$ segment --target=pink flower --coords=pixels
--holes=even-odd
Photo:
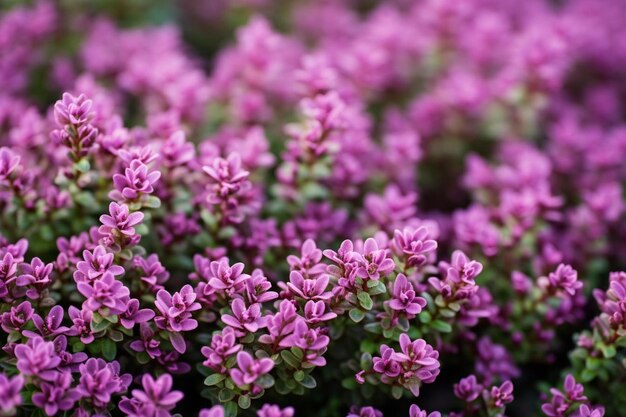
[[[106,272],[102,277],[91,284],[84,282],[77,282],[77,288],[80,293],[87,298],[83,305],[94,312],[107,308],[110,314],[117,315],[122,313],[126,310],[130,292],[128,288],[124,286],[121,282],[115,279],[112,273]]]
[[[57,354],[53,343],[44,341],[44,339],[38,336],[28,340],[28,344],[20,344],[15,347],[15,355],[17,359],[17,368],[22,374],[31,376],[48,381],[54,381],[58,374],[57,367],[61,362],[61,358]]]
[[[72,409],[77,400],[82,396],[76,389],[71,388],[72,378],[71,373],[65,372],[63,373],[58,373],[56,379],[50,383],[43,382],[40,387],[40,392],[35,392],[32,396],[32,401],[34,405],[44,410],[48,416],[55,416],[59,410],[64,411]]]
[[[235,331],[230,327],[226,327],[221,333],[217,333],[212,336],[210,345],[201,348],[201,353],[208,359],[202,363],[208,367],[217,371],[221,371],[223,367],[222,365],[225,360],[242,349],[242,345],[237,343]]]
[[[113,182],[116,189],[109,193],[109,198],[118,202],[130,202],[135,201],[144,195],[151,194],[154,190],[153,185],[157,182],[161,175],[160,171],[149,171],[149,168],[144,163],[135,158],[125,170],[124,175],[116,173],[113,177]]]
[[[76,265],[77,270],[74,273],[74,278],[76,282],[84,281],[91,282],[101,277],[105,272],[109,272],[115,276],[118,276],[124,274],[124,268],[118,265],[114,265],[114,254],[107,252],[105,247],[99,244],[93,251],[83,250],[83,260],[78,262]]]
[[[16,375],[10,378],[0,372],[0,413],[8,415],[14,415],[17,407],[22,404],[21,390],[22,390],[24,383],[24,378],[20,375]]]
[[[436,411],[434,412],[428,413],[424,410],[421,410],[417,405],[413,404],[410,406],[409,413],[409,417],[441,417],[441,413]]]
[[[337,314],[333,312],[326,312],[327,307],[325,302],[323,300],[317,301],[310,300],[305,304],[304,311],[304,317],[307,322],[311,324],[316,324],[322,322],[331,320],[337,317]]]
[[[194,330],[198,325],[197,321],[192,318],[192,312],[199,310],[201,306],[196,300],[196,295],[191,286],[188,284],[182,287],[181,291],[171,295],[165,290],[160,290],[157,294],[155,305],[161,314],[155,318],[156,325],[160,328],[168,331],[170,339],[175,349],[180,353],[184,353],[186,349],[186,344],[179,332],[184,332]]]
[[[381,276],[385,276],[391,272],[395,267],[394,261],[388,257],[388,251],[385,249],[379,249],[377,240],[368,237],[364,244],[362,253],[357,252],[358,256],[359,267],[357,269],[357,275],[362,278],[366,278],[374,280],[378,280]]]
[[[109,215],[103,215],[99,218],[102,224],[99,229],[99,232],[104,235],[111,235],[120,234],[127,237],[131,237],[135,236],[135,226],[142,222],[144,215],[140,212],[136,212],[130,213],[127,205],[123,204],[120,205],[112,201],[109,206]]]
[[[409,282],[404,274],[398,274],[394,282],[392,292],[392,298],[389,302],[389,307],[394,310],[401,312],[405,312],[411,315],[415,315],[420,313],[427,303],[424,298],[416,296],[415,291],[412,284]]]
[[[253,333],[257,331],[260,328],[265,327],[265,319],[261,315],[261,305],[257,303],[253,304],[248,307],[245,306],[245,302],[241,299],[237,298],[232,301],[231,308],[233,315],[225,314],[222,317],[222,321],[226,324],[240,331],[245,331]]]
[[[143,390],[135,389],[132,392],[132,399],[124,398],[119,405],[120,409],[129,417],[171,417],[170,412],[183,397],[183,393],[176,390],[172,391],[172,387],[173,381],[171,375],[165,373],[155,380],[150,374],[143,374],[142,381]]]
[[[246,388],[253,383],[260,377],[270,372],[274,366],[274,362],[270,358],[254,359],[249,353],[242,351],[237,354],[237,362],[238,368],[234,368],[230,370],[230,375],[236,385],[241,388]]]
[[[326,300],[332,297],[332,293],[326,291],[329,282],[329,278],[326,274],[318,276],[317,278],[305,279],[301,273],[297,271],[291,271],[289,278],[289,281],[286,285],[289,290],[296,296],[309,300]]]

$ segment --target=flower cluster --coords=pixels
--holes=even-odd
[[[626,157],[626,1],[384,0],[357,1],[183,0],[175,2],[62,2],[35,0],[0,4],[0,286],[0,415],[170,417],[176,415],[208,417],[289,417],[310,415],[369,417],[403,414],[412,417],[492,417],[542,414],[548,417],[626,416],[626,265],[624,261]]]

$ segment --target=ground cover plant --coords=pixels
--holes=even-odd
[[[298,0],[207,0],[7,1],[0,6],[0,416],[261,417],[478,417],[515,416],[579,417],[626,416],[626,224],[624,217],[626,133],[626,1],[622,0]]]

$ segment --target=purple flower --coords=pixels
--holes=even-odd
[[[244,268],[244,263],[236,263],[229,267],[228,261],[225,259],[221,259],[223,260],[211,262],[209,267],[210,273],[208,283],[211,288],[216,292],[227,292],[230,294],[233,290],[238,292],[239,290],[243,288],[241,284],[251,276],[242,273]]]
[[[27,337],[31,338],[39,336],[42,336],[46,338],[53,337],[67,332],[69,328],[65,326],[60,326],[64,317],[64,312],[61,306],[58,305],[51,308],[44,320],[38,314],[34,314],[32,318],[34,325],[38,332],[34,332],[29,330],[24,330],[23,334]]]
[[[144,323],[154,318],[155,314],[153,310],[149,309],[139,309],[140,305],[139,300],[135,299],[131,299],[127,304],[126,309],[120,316],[120,324],[127,329],[132,329],[134,325],[140,323]]]
[[[230,375],[234,383],[239,387],[244,389],[255,382],[260,377],[270,372],[274,366],[274,362],[268,358],[255,359],[248,353],[244,351],[240,351],[237,355],[237,363],[238,367],[230,370]]]
[[[380,346],[380,357],[373,357],[373,370],[379,374],[383,375],[389,379],[394,379],[399,376],[401,372],[401,368],[399,363],[395,357],[395,350],[384,344]]]
[[[360,407],[352,406],[347,417],[383,417],[383,413],[373,407],[369,406],[364,407]]]
[[[18,285],[29,285],[31,288],[26,293],[27,296],[32,299],[36,299],[40,297],[41,292],[52,284],[51,276],[53,269],[53,263],[45,264],[38,258],[36,257],[32,259],[30,264],[25,263],[21,265],[21,267],[23,274],[18,277],[17,281]]]
[[[134,266],[139,269],[141,275],[140,279],[144,282],[148,284],[152,291],[157,292],[161,289],[163,289],[163,285],[169,278],[169,273],[161,263],[157,255],[156,254],[152,254],[146,258],[139,256],[134,256],[132,261]]]
[[[327,307],[325,302],[321,300],[317,301],[310,300],[305,304],[304,311],[304,317],[307,323],[314,324],[326,321],[331,320],[337,317],[337,314],[333,312],[326,312]]]
[[[40,385],[40,392],[35,392],[32,396],[32,401],[34,405],[44,410],[47,415],[53,417],[59,410],[64,411],[72,409],[75,403],[81,396],[77,389],[71,388],[72,380],[71,373],[67,372],[57,374],[55,380],[49,383],[45,382]]]
[[[296,319],[299,317],[296,311],[296,308],[290,300],[282,300],[279,305],[279,310],[274,316],[266,316],[266,325],[269,334],[262,335],[259,337],[259,341],[265,344],[272,345],[273,349],[276,349],[282,339],[292,333],[295,327]]]
[[[581,404],[578,411],[579,417],[604,417],[605,413],[604,409],[603,407],[599,407],[593,408],[585,404]]]
[[[582,281],[578,281],[578,276],[576,271],[569,265],[559,264],[555,272],[550,273],[547,277],[542,277],[538,279],[538,284],[542,287],[554,293],[561,292],[568,294],[571,296],[575,295],[577,290],[581,289],[583,285]]]
[[[91,284],[84,282],[77,282],[77,288],[80,293],[87,298],[83,305],[94,312],[108,309],[108,314],[117,315],[122,313],[126,310],[130,292],[128,288],[123,285],[120,281],[117,281],[112,273],[106,272],[102,277]]]
[[[429,413],[428,414],[425,410],[421,410],[417,405],[413,404],[410,406],[409,413],[409,417],[441,417],[441,413],[437,411]]]
[[[248,304],[268,302],[278,298],[278,293],[274,291],[269,291],[272,286],[271,282],[265,277],[260,269],[254,269],[253,274],[243,281],[245,290],[245,297]]]
[[[508,379],[519,375],[519,371],[516,367],[513,359],[504,346],[493,343],[488,336],[484,336],[478,341],[476,350],[478,354],[475,365],[476,373],[480,378],[484,384],[490,384],[495,379]]]
[[[155,339],[155,334],[148,324],[144,323],[140,323],[140,340],[135,340],[131,342],[130,347],[133,350],[137,352],[146,352],[151,359],[157,358],[161,356],[162,352],[160,348],[160,342],[157,337]]]
[[[79,352],[73,353],[67,351],[67,338],[64,334],[56,337],[53,341],[55,348],[56,353],[58,354],[61,359],[61,363],[58,367],[59,370],[63,372],[76,372],[78,369],[80,364],[87,360],[87,354],[83,352]]]
[[[572,375],[568,374],[565,379],[564,384],[564,393],[568,400],[575,402],[579,402],[586,401],[587,397],[584,394],[584,388],[582,384],[578,384]],[[551,391],[554,395],[563,395],[558,391],[552,388]]]
[[[24,383],[24,379],[22,375],[16,375],[10,378],[0,372],[0,414],[5,415],[14,415],[18,406],[22,404],[21,390],[22,390]]]
[[[332,293],[325,291],[329,283],[329,279],[328,275],[324,274],[316,278],[305,279],[299,271],[290,271],[289,281],[286,285],[289,290],[296,296],[308,300],[326,300],[332,298]]]
[[[128,205],[122,204],[120,205],[112,201],[109,206],[109,215],[104,215],[100,216],[100,221],[102,224],[98,230],[101,234],[109,237],[114,240],[117,238],[124,238],[131,239],[136,236],[134,226],[135,226],[141,223],[144,217],[143,213],[137,212],[130,213]]]
[[[160,290],[157,294],[155,305],[161,314],[155,318],[156,325],[161,329],[167,330],[173,346],[179,353],[184,353],[186,349],[186,344],[179,332],[194,330],[198,326],[198,322],[192,318],[192,312],[201,309],[201,305],[195,301],[196,295],[191,286],[187,284],[181,288],[181,292],[177,292],[172,295],[165,290]]]
[[[21,285],[19,284],[27,285],[28,281],[24,279],[24,282],[17,282],[17,275],[16,277],[18,263],[11,253],[6,253],[0,260],[0,297],[6,297],[9,293],[10,286],[15,282],[16,284]]]
[[[394,353],[393,358],[401,364],[403,371],[401,377],[401,382],[403,386],[411,391],[415,396],[419,396],[419,389],[422,383],[429,383],[433,382],[439,373],[440,364],[438,360],[439,352],[434,349],[422,339],[411,341],[407,333],[402,333],[399,340],[401,349],[401,353]]]
[[[305,361],[316,366],[323,366],[326,364],[326,360],[321,356],[325,351],[331,339],[326,335],[321,333],[321,329],[317,328],[309,328],[305,320],[300,319],[296,321],[294,332],[282,340],[279,345],[283,347],[298,347],[305,352],[304,357]]]
[[[12,149],[5,147],[0,147],[0,186],[8,180],[12,173],[16,172],[20,162],[21,158],[18,154],[17,156]]]
[[[409,267],[418,267],[423,265],[427,260],[428,255],[436,250],[437,246],[437,242],[433,239],[429,239],[430,235],[429,230],[424,226],[414,229],[408,227],[401,230],[394,230],[394,237],[391,243],[391,247],[396,255],[406,258],[406,262]]]
[[[452,255],[451,265],[445,262],[441,262],[439,267],[443,272],[443,279],[439,279],[435,277],[429,278],[429,283],[445,298],[453,300],[461,300],[470,298],[479,290],[474,280],[482,270],[482,264],[476,261],[470,260],[462,251],[455,251]]]
[[[185,131],[179,130],[172,133],[162,145],[159,153],[164,165],[171,168],[172,167],[180,166],[186,164],[194,159],[195,153],[195,149],[193,144],[187,141],[186,142]]]
[[[213,204],[221,203],[222,199],[236,193],[240,190],[242,183],[249,177],[249,172],[242,169],[241,163],[241,159],[238,153],[231,153],[227,159],[215,158],[211,165],[203,167],[204,172],[209,176],[213,184],[212,193],[209,197],[209,202]]]
[[[217,207],[224,220],[230,221],[234,223],[241,223],[244,218],[244,210],[251,208],[253,187],[251,182],[247,179],[250,173],[242,168],[240,155],[234,151],[225,159],[217,157],[213,159],[210,165],[203,166],[203,170],[209,176],[209,184],[206,199],[207,203]]]
[[[79,336],[82,343],[87,344],[91,343],[94,339],[94,336],[92,332],[91,327],[93,311],[84,309],[80,310],[73,306],[69,306],[68,312],[73,324],[67,333],[70,336]]]
[[[283,409],[276,405],[264,404],[257,412],[257,417],[293,417],[295,412],[294,407],[287,407]]]
[[[154,190],[153,185],[157,182],[161,175],[160,171],[150,171],[144,163],[135,158],[125,170],[124,175],[120,174],[114,174],[113,179],[115,189],[109,193],[109,198],[118,202],[130,202],[135,201],[144,195],[151,194]]]
[[[582,384],[578,384],[572,375],[568,374],[565,379],[563,387],[564,389],[564,393],[555,388],[551,388],[550,392],[552,395],[550,402],[542,405],[541,410],[549,417],[565,417],[571,405],[580,402],[586,402],[587,398],[584,394],[584,388]]]
[[[98,130],[89,123],[94,119],[94,114],[91,110],[93,103],[83,94],[77,97],[68,93],[64,93],[62,99],[56,102],[54,108],[54,114],[55,120],[59,129],[51,132],[51,137],[55,144],[61,144],[70,148],[72,160],[77,161],[88,153],[89,148],[95,143]]]
[[[120,364],[116,361],[108,363],[102,359],[91,358],[85,363],[80,365],[79,370],[81,376],[77,389],[83,398],[88,400],[88,402],[98,409],[103,409],[107,407],[111,401],[112,396],[126,391],[131,382],[132,378],[130,374],[120,375]]]
[[[222,315],[222,321],[229,326],[230,326],[242,333],[249,332],[254,333],[260,328],[265,327],[265,319],[261,315],[261,305],[257,303],[253,304],[246,308],[245,302],[241,299],[237,298],[232,301],[231,308],[233,315],[226,314]]]
[[[90,121],[93,117],[93,113],[91,110],[93,103],[83,94],[76,97],[68,93],[64,93],[61,100],[57,101],[54,106],[54,117],[58,126],[62,128],[66,125],[81,125]]]
[[[83,251],[83,260],[78,262],[76,265],[77,270],[73,274],[75,282],[86,282],[90,283],[102,277],[107,271],[116,277],[125,273],[124,268],[118,265],[114,265],[114,253],[108,253],[105,247],[99,244],[92,252],[87,250]]]
[[[3,330],[8,333],[15,331],[21,331],[24,326],[30,321],[34,311],[30,302],[28,301],[24,301],[17,306],[11,307],[10,311],[0,314],[0,325]]]
[[[378,242],[372,238],[368,238],[364,244],[362,253],[357,252],[359,265],[356,272],[359,277],[366,278],[374,280],[378,280],[381,276],[385,276],[394,270],[395,264],[393,260],[388,257],[388,250],[384,249],[379,249]]]
[[[289,255],[287,258],[287,262],[288,262],[292,271],[298,271],[306,276],[317,276],[325,272],[327,266],[319,262],[322,260],[322,251],[316,247],[315,241],[311,239],[307,239],[302,245],[301,250],[301,257],[299,258],[293,255]]]
[[[150,374],[143,374],[142,381],[143,390],[135,389],[132,392],[132,399],[124,398],[119,405],[120,409],[129,417],[171,417],[170,412],[183,397],[183,393],[176,390],[172,391],[173,380],[170,374],[163,374],[155,380]]]
[[[17,368],[22,374],[39,378],[48,381],[54,381],[58,373],[56,369],[61,362],[61,358],[56,354],[54,343],[44,341],[44,339],[38,336],[36,336],[28,340],[27,344],[20,344],[15,347],[15,355],[17,359]]]
[[[209,409],[204,409],[200,411],[199,416],[200,417],[224,417],[224,409],[222,405],[216,405]]]
[[[405,312],[411,315],[415,315],[420,313],[427,303],[424,298],[416,296],[415,291],[411,282],[409,282],[404,274],[398,274],[393,284],[392,294],[392,298],[389,302],[389,307],[393,310],[401,312]]]
[[[454,385],[454,395],[458,398],[466,402],[471,402],[475,400],[479,396],[482,391],[482,387],[477,381],[475,375],[471,375],[461,379],[458,383]]]
[[[495,386],[491,388],[490,392],[489,392],[491,400],[496,407],[500,408],[509,403],[513,401],[513,385],[510,381],[506,381],[499,387]]]
[[[221,333],[217,333],[212,336],[210,345],[201,347],[201,353],[208,359],[202,363],[207,367],[220,372],[224,370],[223,364],[227,358],[233,355],[242,349],[242,345],[237,343],[235,331],[230,327],[225,327]]]

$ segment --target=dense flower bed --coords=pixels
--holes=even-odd
[[[216,0],[71,2],[2,2],[0,12],[0,416],[224,416],[475,417],[518,416],[577,417],[626,416],[626,282],[624,200],[626,144],[626,1],[622,0],[371,0]]]

